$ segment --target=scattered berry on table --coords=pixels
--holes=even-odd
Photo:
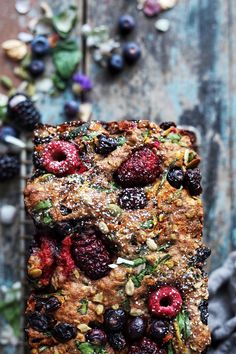
[[[144,3],[143,11],[146,16],[151,17],[152,17],[158,14],[162,11],[162,8],[158,1],[154,0],[146,0]]]
[[[126,332],[128,337],[130,341],[135,341],[142,338],[144,335],[147,327],[146,322],[142,317],[137,317],[139,316],[131,318],[127,321],[127,325]]]
[[[207,325],[208,323],[208,315],[209,317],[208,308],[208,301],[206,300],[202,300],[199,306],[198,307],[198,308],[200,312],[201,322],[202,320],[203,324]]]
[[[127,160],[123,162],[115,173],[115,178],[123,187],[144,186],[152,182],[159,176],[161,172],[160,161],[160,157],[156,155],[157,154],[148,147],[144,147],[135,151],[131,155]]]
[[[122,191],[119,195],[119,205],[124,209],[129,209],[133,210],[138,209],[143,209],[147,204],[147,199],[146,194],[143,189],[133,187],[135,188],[127,188],[123,190]]]
[[[152,340],[161,344],[163,343],[163,340],[166,336],[169,331],[169,325],[167,322],[160,320],[155,319],[153,320],[152,321],[149,330],[149,334]]]
[[[114,332],[118,332],[124,328],[126,321],[126,316],[125,312],[121,309],[113,310],[115,309],[107,309],[104,314],[104,324],[109,331]]]
[[[92,345],[99,346],[104,346],[106,344],[107,340],[107,336],[105,332],[101,329],[97,328],[95,328],[86,333],[86,340],[92,344]]]
[[[15,125],[23,130],[32,131],[39,122],[41,117],[40,114],[29,97],[21,93],[18,93],[9,98],[8,103],[8,114],[12,121]]]
[[[184,174],[181,168],[176,166],[176,167],[171,168],[168,172],[167,176],[167,180],[171,186],[178,189],[182,186],[184,179]]]
[[[118,54],[112,54],[112,55],[108,60],[108,68],[110,71],[110,72],[114,74],[119,73],[123,70],[124,66],[124,61],[122,56]]]
[[[31,75],[35,77],[39,77],[38,76],[42,75],[45,70],[45,65],[43,61],[38,59],[33,59],[35,60],[32,60],[28,67],[28,69]]]
[[[182,298],[178,290],[175,288],[171,286],[163,286],[158,289],[150,294],[148,303],[149,309],[152,314],[162,318],[172,318],[176,317],[176,316],[181,309],[182,305]]]
[[[196,169],[188,169],[185,174],[184,181],[184,185],[189,191],[189,193],[193,196],[195,196],[201,194],[202,190],[201,183],[201,174],[199,168],[194,168]]]
[[[93,87],[93,85],[89,77],[85,75],[80,73],[77,73],[73,75],[73,82],[80,86],[80,92],[85,92],[90,91]]]
[[[175,122],[164,122],[160,124],[160,128],[163,130],[166,130],[170,128],[171,127],[176,127],[176,126]]]
[[[2,126],[0,129],[0,140],[3,140],[4,141],[7,136],[11,136],[16,137],[17,135],[16,131],[13,127],[9,126]]]
[[[120,332],[114,332],[116,333],[111,333],[108,335],[108,339],[109,343],[113,349],[120,351],[125,348],[126,344],[126,341],[124,335]]]
[[[46,301],[45,306],[45,310],[48,312],[53,312],[60,308],[61,307],[61,303],[58,299],[57,297],[53,296],[52,296]]]
[[[93,231],[84,233],[78,235],[74,240],[71,247],[71,253],[75,263],[77,267],[83,271],[89,278],[94,280],[99,279],[107,275],[110,270],[108,266],[111,262],[109,254],[105,246],[102,242]]]
[[[141,50],[138,44],[134,43],[135,42],[131,42],[126,44],[125,45],[123,49],[123,55],[127,63],[132,64],[136,63],[141,56]]]
[[[28,315],[28,320],[29,326],[36,330],[37,331],[42,332],[46,332],[48,328],[49,324],[48,323],[47,317],[39,312],[36,311]]]
[[[67,117],[70,118],[75,118],[77,116],[79,109],[79,105],[76,101],[72,100],[71,100],[67,102],[66,102],[64,106],[64,111]]]
[[[63,343],[68,341],[76,337],[77,333],[77,329],[74,325],[67,323],[59,323],[53,328],[52,333],[53,337],[57,339],[58,341]]]
[[[135,21],[133,17],[133,16],[126,14],[121,16],[120,17],[118,23],[118,27],[121,34],[125,35],[131,32],[132,32],[135,27]]]
[[[5,155],[0,156],[0,182],[2,182],[10,179],[18,175],[20,170],[20,164],[18,158],[15,156],[7,154],[3,154]]]
[[[5,225],[11,225],[14,221],[17,211],[17,210],[16,206],[11,205],[7,204],[0,206],[0,223],[4,224]]]
[[[49,51],[50,47],[48,39],[45,36],[39,35],[35,37],[31,43],[31,47],[32,53],[36,55],[37,56],[42,56],[46,55]]]
[[[157,344],[148,338],[146,337],[145,336],[142,340],[137,343],[133,345],[129,348],[128,354],[163,354],[166,352],[161,350],[157,345]]]
[[[78,153],[76,147],[72,144],[68,142],[64,141],[53,141],[48,144],[45,147],[40,160],[43,166],[47,171],[55,174],[56,175],[61,176],[74,173],[81,163],[80,158],[79,160]]]
[[[107,155],[111,152],[115,150],[117,147],[117,141],[114,139],[105,135],[100,135],[97,137],[97,141],[94,148],[96,153],[103,155]]]

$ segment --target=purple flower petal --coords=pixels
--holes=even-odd
[[[143,11],[146,16],[150,17],[154,16],[158,14],[162,11],[162,9],[158,1],[159,0],[146,0],[144,4],[144,6]]]
[[[80,73],[77,73],[73,75],[73,81],[81,86],[81,90],[84,91],[88,91],[92,89],[93,85],[89,77],[85,75]]]

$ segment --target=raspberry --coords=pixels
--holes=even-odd
[[[101,278],[107,275],[109,271],[109,267],[108,266],[111,262],[109,254],[101,240],[97,236],[94,231],[88,231],[81,234],[78,234],[71,247],[71,253],[76,265],[91,279],[94,280]]]
[[[19,173],[20,167],[19,161],[17,157],[10,155],[6,154],[0,157],[0,182],[2,182],[14,177],[15,176]]]
[[[69,142],[61,141],[51,141],[45,148],[43,152],[41,161],[42,161],[43,166],[47,171],[59,176],[63,176],[63,175],[75,173],[76,169],[81,163],[75,146]]]
[[[160,349],[159,349],[156,343],[146,337],[144,337],[141,341],[134,345],[132,345],[129,349],[128,354],[163,354],[166,352]]]
[[[143,186],[154,181],[161,173],[160,162],[160,157],[157,156],[151,148],[147,147],[143,147],[143,148],[135,151],[127,160],[123,162],[115,173],[115,177],[120,184],[125,187]]]
[[[8,115],[17,126],[18,127],[24,130],[31,131],[35,128],[35,127],[40,121],[41,116],[37,109],[35,107],[31,99],[27,96],[21,93],[17,93],[11,97],[10,98],[8,102]]]
[[[57,259],[57,264],[61,266],[63,268],[63,272],[66,276],[70,274],[73,269],[75,268],[75,264],[74,261],[71,256],[70,249],[72,244],[72,240],[70,236],[68,236],[62,241],[62,245],[61,250]]]
[[[147,198],[145,193],[142,189],[138,188],[126,188],[120,193],[119,198],[119,202],[120,206],[124,209],[132,209],[130,210],[139,209],[143,209],[147,204]]]
[[[182,306],[182,298],[179,292],[176,288],[169,286],[163,286],[157,290],[152,293],[151,294],[149,298],[148,304],[150,312],[154,315],[156,315],[159,317],[168,318],[172,318],[176,316],[180,310]]]
[[[202,190],[201,183],[200,185],[201,179],[201,174],[199,168],[194,168],[196,169],[188,169],[185,174],[184,181],[184,187],[188,189],[190,194],[194,196],[201,194]]]

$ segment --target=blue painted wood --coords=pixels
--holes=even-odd
[[[220,265],[233,247],[232,241],[233,223],[232,206],[235,202],[232,197],[233,189],[235,198],[235,187],[232,188],[233,177],[232,173],[236,174],[236,167],[235,156],[232,145],[234,131],[229,127],[233,125],[233,115],[236,111],[235,86],[236,75],[233,75],[236,51],[232,54],[235,47],[232,28],[235,18],[234,1],[214,0],[181,0],[175,8],[161,15],[162,18],[169,18],[171,26],[170,30],[164,34],[157,33],[154,27],[155,19],[147,19],[142,12],[137,12],[135,0],[123,1],[115,4],[110,0],[88,1],[88,22],[94,25],[108,24],[115,34],[117,19],[123,13],[128,12],[136,18],[138,30],[127,39],[137,41],[142,49],[142,60],[134,67],[125,69],[122,75],[115,78],[108,76],[104,69],[99,68],[92,60],[90,55],[88,70],[96,84],[93,94],[94,117],[98,119],[107,120],[121,119],[125,117],[132,118],[147,118],[158,122],[171,120],[183,125],[191,125],[198,129],[201,139],[200,152],[202,156],[202,166],[204,191],[205,219],[204,237],[206,241],[212,248],[212,255],[210,263],[211,270]],[[234,246],[236,233],[234,229]]]

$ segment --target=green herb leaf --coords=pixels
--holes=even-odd
[[[59,42],[57,46],[54,50],[53,57],[53,61],[56,68],[57,72],[60,76],[62,79],[66,80],[70,78],[75,70],[81,59],[82,55],[78,48],[77,42],[72,40],[67,40],[69,41],[63,41]]]
[[[135,259],[133,261],[134,263],[132,267],[136,267],[142,264],[146,263],[146,259],[144,258],[140,258],[142,257]]]
[[[50,199],[46,199],[48,200],[43,200],[39,202],[35,205],[34,210],[38,211],[48,209],[52,207],[52,203]]]
[[[54,74],[53,76],[52,74],[52,80],[54,85],[58,90],[62,91],[66,89],[66,83],[58,74]]]
[[[77,18],[77,7],[75,6],[70,6],[69,9],[58,14],[53,16],[52,21],[54,28],[56,31],[60,36],[60,37],[65,38],[67,37],[74,26],[76,22]]]
[[[78,312],[83,315],[85,315],[87,313],[88,307],[88,300],[84,299],[83,299],[79,302],[81,303],[81,307],[78,308],[77,312]]]
[[[51,218],[50,214],[46,212],[47,213],[44,213],[42,220],[43,224],[48,225],[52,224],[53,223],[53,219]]]
[[[13,86],[12,80],[7,76],[6,75],[2,75],[0,81],[1,79],[1,84],[7,89],[11,89]]]
[[[122,136],[121,136],[116,139],[119,146],[121,146],[125,144],[126,142],[126,138]]]
[[[191,333],[191,323],[189,317],[189,316],[186,310],[181,310],[183,311],[179,312],[176,318],[177,323],[179,328],[180,333],[183,337],[185,341],[186,340],[190,337]]]
[[[181,140],[182,136],[178,134],[173,133],[169,133],[171,134],[168,134],[167,139],[172,141],[173,142],[179,142],[177,141]]]
[[[71,131],[68,136],[71,139],[73,139],[78,136],[83,134],[87,134],[86,133],[90,125],[90,123],[85,123]]]
[[[149,220],[147,220],[141,224],[141,228],[145,229],[149,229],[153,227],[154,225],[153,220],[151,219]]]
[[[83,141],[90,141],[94,139],[94,138],[100,134],[100,132],[94,132],[96,131],[89,133],[91,134],[86,135],[85,134],[82,138]]]
[[[80,350],[81,354],[94,354],[94,350],[93,346],[89,343],[88,342],[80,343],[78,342],[76,343],[79,350]]]
[[[175,354],[174,349],[173,351],[173,347],[171,343],[169,343],[168,346],[167,350],[168,348],[168,354]]]

